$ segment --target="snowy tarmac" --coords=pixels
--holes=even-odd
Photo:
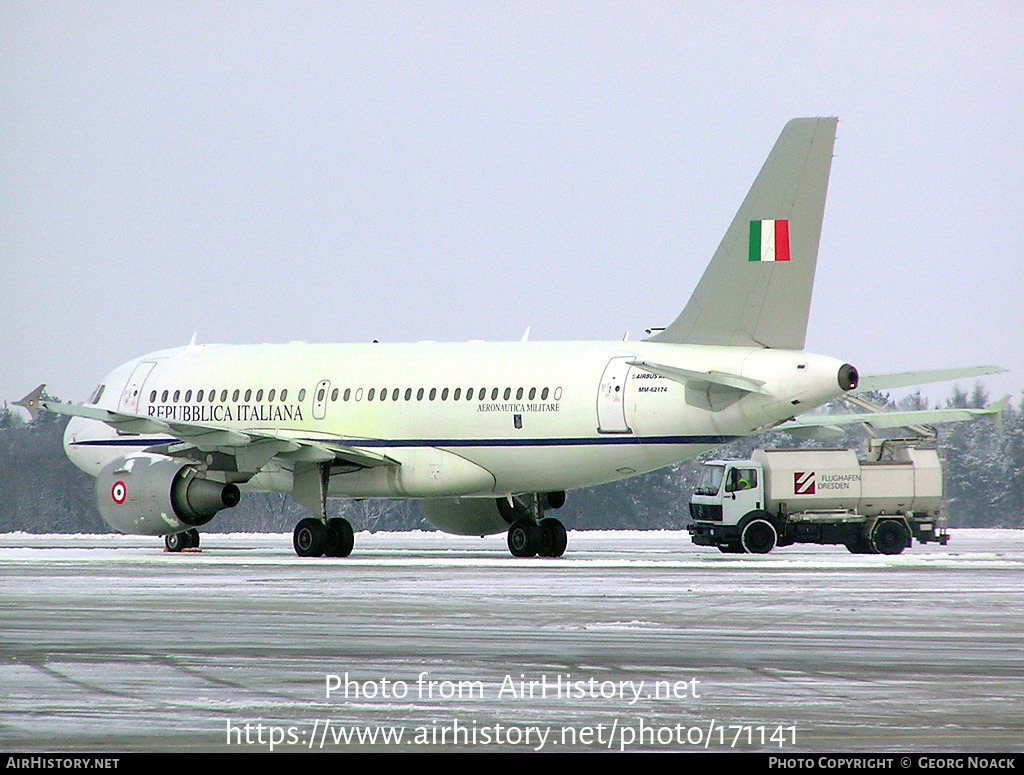
[[[478,539],[427,533],[356,534],[356,551],[347,559],[296,558],[289,535],[204,534],[202,553],[164,554],[160,539],[107,535],[0,534],[0,749],[72,751],[441,750],[551,750],[976,751],[1024,751],[1024,531],[956,530],[948,547],[917,546],[897,557],[851,555],[840,547],[786,547],[764,557],[727,555],[692,546],[686,532],[570,532],[567,555],[559,560],[514,560],[500,536]]]

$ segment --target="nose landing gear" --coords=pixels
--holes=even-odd
[[[169,535],[165,537],[165,552],[177,553],[188,550],[199,550],[200,544],[200,535],[197,529],[193,529],[175,534]]]

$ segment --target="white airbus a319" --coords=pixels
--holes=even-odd
[[[853,390],[891,386],[884,378],[860,381],[856,368],[840,360],[803,351],[837,119],[795,119],[786,125],[685,308],[674,322],[645,341],[371,344],[196,345],[155,352],[121,365],[108,374],[85,406],[46,401],[41,386],[19,403],[34,415],[41,409],[71,416],[63,442],[73,464],[95,476],[99,510],[106,523],[124,533],[164,536],[170,550],[199,546],[198,528],[239,501],[240,488],[287,493],[314,513],[294,527],[294,548],[300,556],[347,556],[353,549],[353,531],[346,519],[327,519],[326,498],[417,498],[426,518],[440,530],[469,536],[507,532],[512,555],[560,557],[566,549],[566,528],[548,513],[564,504],[567,490],[609,482],[667,466],[757,431],[778,426],[804,430],[830,421],[797,417]],[[991,368],[942,371],[941,379],[992,372]],[[890,426],[915,421],[914,413],[887,415]],[[921,422],[945,419],[932,411]]]

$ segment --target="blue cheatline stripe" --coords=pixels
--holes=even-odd
[[[343,439],[331,438],[293,439],[298,442],[305,441],[315,443],[340,445],[358,448],[401,448],[424,447],[459,448],[486,447],[539,447],[603,445],[722,445],[743,437],[738,435],[647,436],[616,435],[612,436],[569,438],[500,439]],[[182,443],[176,438],[137,439],[118,438],[75,441],[73,446],[146,447]]]

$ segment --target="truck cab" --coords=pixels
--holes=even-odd
[[[761,553],[771,550],[778,542],[778,532],[765,512],[764,477],[762,464],[753,460],[709,461],[703,468],[690,503],[690,517],[704,528],[697,532],[689,528],[695,544],[717,546],[724,551]],[[753,522],[759,522],[750,530],[744,530]],[[748,546],[743,545],[745,533]],[[769,541],[771,545],[764,549]]]
[[[739,461],[714,461],[704,465],[691,502],[691,514],[694,518],[709,519],[728,525],[735,525],[750,511],[761,510],[764,501],[762,466],[753,460]]]

